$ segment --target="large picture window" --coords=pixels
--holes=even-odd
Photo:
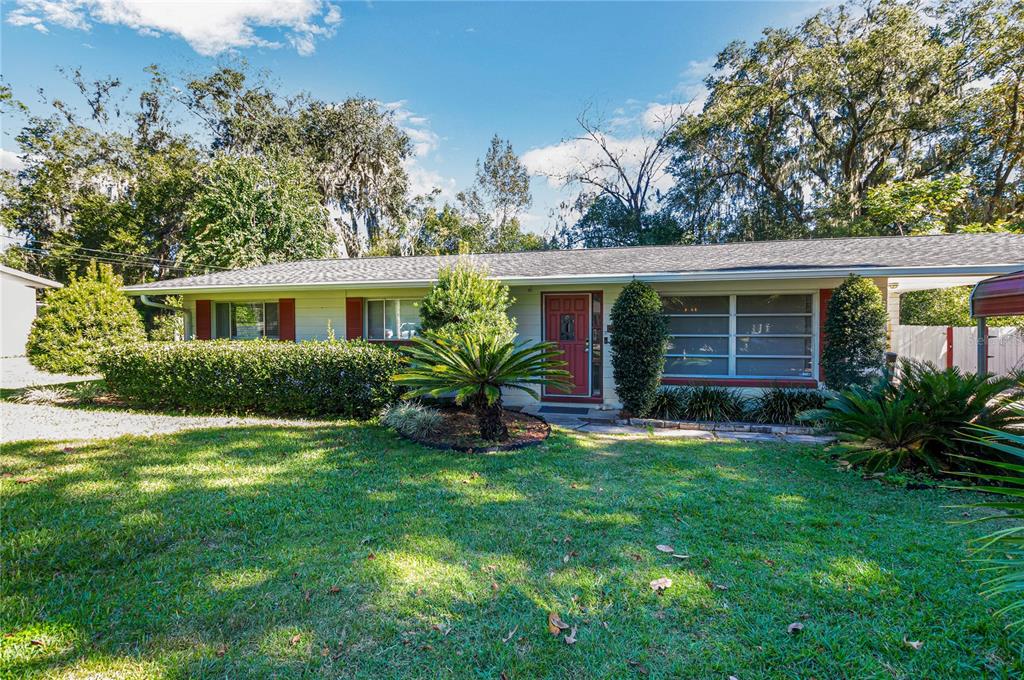
[[[218,301],[215,306],[215,337],[219,339],[250,340],[259,338],[280,339],[279,324],[278,303],[274,302],[223,303]]]
[[[366,304],[367,332],[367,338],[373,340],[407,340],[420,334],[420,300],[406,300],[390,299],[388,300],[368,300]]]
[[[663,296],[663,309],[668,321],[670,340],[664,373],[668,377],[812,378],[813,374],[814,321],[813,316],[813,296],[808,294],[781,294],[774,295]]]

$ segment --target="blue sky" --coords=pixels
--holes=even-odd
[[[701,83],[719,50],[733,40],[755,40],[764,27],[793,25],[820,7],[822,2],[414,2],[330,3],[317,0],[253,0],[172,2],[168,0],[6,0],[0,47],[3,77],[22,101],[38,107],[36,88],[73,100],[71,87],[57,68],[81,66],[90,77],[115,75],[136,86],[144,81],[143,66],[156,62],[170,72],[203,73],[217,63],[244,58],[255,68],[268,70],[283,91],[307,90],[326,101],[359,94],[387,103],[417,144],[417,156],[409,166],[415,189],[439,186],[447,197],[471,182],[475,163],[495,133],[509,140],[536,173],[556,171],[572,162],[569,145],[559,143],[575,135],[575,116],[587,105],[616,121],[616,132],[626,144],[640,134],[657,107],[701,100]],[[549,212],[567,192],[539,173],[532,181],[535,202],[524,222],[531,230],[544,231],[550,223]],[[11,167],[18,120],[4,120],[2,142],[4,166]]]

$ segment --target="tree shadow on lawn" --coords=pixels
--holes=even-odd
[[[961,513],[945,507],[964,498],[946,491],[902,491],[841,472],[797,446],[613,438],[557,433],[542,447],[474,456],[426,450],[371,425],[342,425],[323,428],[248,428],[204,430],[151,438],[128,437],[69,449],[48,443],[19,443],[4,448],[3,568],[1,661],[10,674],[124,671],[142,676],[251,675],[413,676],[620,677],[808,676],[1011,677],[1021,670],[1018,645],[975,594],[980,580],[965,563],[965,540],[987,528],[947,524]],[[549,610],[579,629],[573,647],[546,632]],[[674,584],[659,597],[648,583],[664,575]],[[677,559],[654,549],[667,543],[689,559]],[[802,621],[804,634],[790,637],[785,627]],[[926,642],[917,652],[904,645],[903,637]]]

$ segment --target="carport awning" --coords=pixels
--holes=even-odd
[[[971,294],[971,317],[983,317],[1020,315],[1024,314],[1024,271],[1001,275],[983,280],[976,285]]]

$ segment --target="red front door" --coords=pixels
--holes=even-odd
[[[553,389],[545,393],[578,396],[589,396],[591,392],[590,387],[590,359],[589,350],[590,324],[590,294],[545,294],[544,299],[545,340],[556,344],[564,353],[563,358],[567,363],[566,369],[571,375],[572,388],[567,391]]]

